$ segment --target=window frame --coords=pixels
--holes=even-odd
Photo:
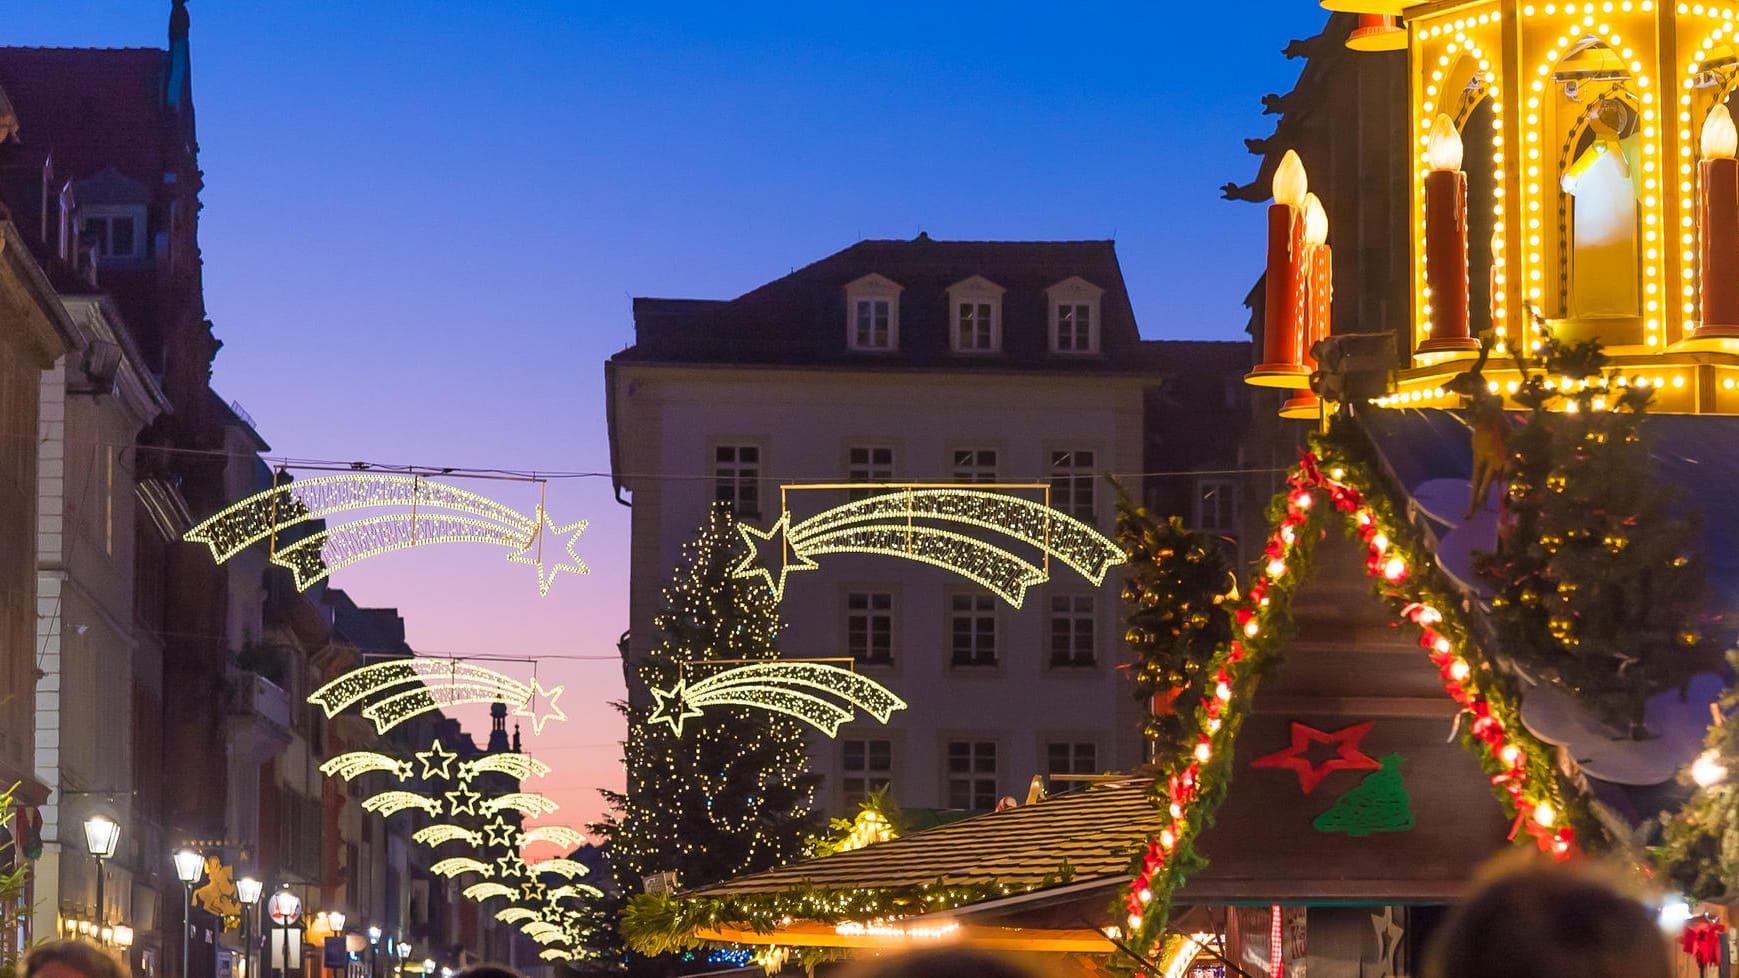
[[[851,352],[876,354],[898,353],[900,349],[900,299],[904,287],[881,275],[871,274],[846,284],[845,318],[846,346]],[[875,345],[872,328],[871,342],[861,342],[858,329],[859,305],[866,302],[873,303],[877,302],[886,303],[888,316],[886,343]]]
[[[1040,754],[1044,767],[1046,779],[1060,775],[1069,776],[1100,774],[1100,745],[1096,739],[1069,734],[1054,733],[1045,737]],[[1053,765],[1055,750],[1060,747],[1064,748],[1068,763],[1068,770],[1056,770]],[[1080,770],[1082,748],[1086,750],[1087,770]]]
[[[1103,289],[1075,275],[1046,289],[1049,352],[1054,355],[1068,357],[1098,356],[1102,353],[1103,315]],[[1075,311],[1084,306],[1088,312],[1087,344],[1084,349],[1072,346],[1066,349],[1062,346],[1062,311],[1063,306]]]
[[[978,445],[974,446],[955,447],[950,449],[950,480],[955,483],[964,484],[988,484],[1001,482],[1001,468],[1002,452],[1001,447]],[[987,479],[981,468],[981,462],[975,457],[989,452],[993,460]],[[974,456],[973,461],[963,464],[960,457],[964,454]]]
[[[146,248],[148,231],[146,224],[147,208],[139,205],[83,205],[75,207],[73,218],[81,244],[94,243],[85,230],[88,223],[100,221],[105,225],[101,246],[93,249],[99,260],[130,262],[144,260],[147,256]],[[133,223],[132,250],[124,254],[106,250],[113,239],[113,221],[121,218],[128,219]]]
[[[944,735],[940,753],[943,788],[943,799],[948,807],[969,811],[993,811],[1003,796],[1001,781],[1002,745],[996,737],[982,734],[961,733]],[[957,774],[954,770],[955,746],[966,746],[967,771]],[[956,782],[964,782],[967,805],[954,805]],[[990,768],[988,772],[978,770],[981,748],[988,748]],[[976,804],[986,779],[989,786],[988,805],[981,807]]]
[[[1050,506],[1089,525],[1097,525],[1099,495],[1097,488],[1098,457],[1100,448],[1076,445],[1068,448],[1051,447],[1046,449],[1047,474],[1050,487]],[[1069,480],[1067,495],[1068,506],[1060,505],[1063,492],[1059,486],[1059,480]],[[1077,498],[1084,486],[1088,504],[1085,508],[1078,505]],[[1083,455],[1089,457],[1084,467],[1073,459]],[[1059,460],[1059,456],[1067,456],[1071,461],[1066,467]]]
[[[1048,669],[1071,672],[1099,668],[1098,652],[1099,637],[1098,616],[1099,610],[1096,595],[1079,593],[1051,594],[1046,617],[1046,661]],[[1057,624],[1062,621],[1070,621],[1068,654],[1059,660]],[[1085,659],[1082,658],[1077,644],[1081,638],[1079,628],[1083,622],[1087,628]],[[1067,602],[1069,606],[1059,611],[1058,602]]]
[[[840,739],[839,766],[839,788],[841,808],[848,818],[854,816],[856,808],[872,791],[891,784],[893,779],[895,749],[894,740],[886,737],[851,737]],[[879,769],[872,766],[874,752],[872,748],[878,744],[886,749],[885,767]],[[862,767],[851,767],[852,747],[862,745]],[[855,792],[857,799],[853,799],[854,789],[848,785],[848,779],[862,782]]]
[[[766,460],[766,448],[759,439],[723,437],[713,440],[709,447],[709,469],[713,486],[709,506],[727,501],[721,498],[719,490],[724,479],[720,466],[727,464],[719,458],[720,451],[727,449],[737,450],[739,457],[728,464],[734,466],[730,477],[735,487],[730,504],[731,512],[740,518],[757,519],[762,515],[760,485],[765,480]],[[740,457],[742,449],[753,449],[757,455],[750,475],[745,477],[740,467],[744,465]],[[743,483],[746,477],[754,503],[752,511],[740,508]]]
[[[1193,482],[1192,506],[1195,528],[1201,532],[1223,535],[1237,535],[1240,517],[1241,499],[1241,488],[1237,480],[1220,477],[1198,477]],[[1207,496],[1210,490],[1227,493],[1230,500],[1228,505],[1215,504],[1214,509],[1220,511],[1227,521],[1210,523],[1207,518]],[[1224,512],[1229,507],[1229,514]]]
[[[991,594],[980,592],[958,591],[949,594],[945,618],[946,641],[948,669],[969,672],[978,672],[998,669],[1002,666],[1000,612],[997,599]],[[968,630],[973,638],[970,651],[970,661],[961,661],[956,641],[960,634],[957,623],[962,617],[969,618],[972,624]],[[988,661],[984,661],[984,651],[979,640],[978,627],[985,621],[989,622]],[[965,609],[958,607],[961,601],[970,602],[971,606]]]
[[[899,630],[899,614],[900,596],[897,588],[883,584],[845,585],[841,597],[841,625],[843,632],[842,646],[855,665],[879,668],[891,668],[896,664],[895,645]],[[887,624],[887,655],[883,657],[859,657],[854,646],[853,619],[861,614],[867,622],[864,631],[866,651],[874,651],[874,620],[885,617]],[[869,606],[861,610],[852,608],[852,600],[862,595]],[[877,596],[886,596],[887,609],[876,609],[873,605]]]
[[[980,276],[976,275],[950,286],[946,291],[948,306],[949,346],[952,353],[968,356],[996,355],[1003,351],[1003,299],[1006,289]],[[974,307],[974,328],[977,329],[976,314],[980,307],[988,307],[987,345],[965,344],[963,334],[964,318],[962,309],[966,306]]]

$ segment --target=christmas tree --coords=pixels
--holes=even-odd
[[[1207,668],[1217,649],[1230,640],[1232,619],[1218,606],[1232,586],[1231,568],[1213,537],[1186,529],[1177,517],[1159,522],[1118,489],[1117,539],[1129,558],[1122,594],[1126,609],[1126,641],[1136,659],[1133,671],[1138,699],[1151,707],[1145,734],[1159,743],[1176,744],[1195,737],[1196,708],[1214,685]]]
[[[1695,673],[1719,668],[1718,649],[1701,628],[1704,585],[1702,566],[1689,552],[1694,526],[1672,514],[1676,496],[1653,477],[1648,447],[1639,430],[1653,388],[1608,367],[1597,341],[1561,344],[1542,332],[1535,356],[1516,358],[1525,378],[1514,397],[1534,410],[1511,440],[1511,479],[1497,552],[1478,556],[1476,571],[1494,587],[1493,623],[1500,638],[1497,655],[1536,681],[1553,684],[1574,695],[1616,735],[1642,737],[1646,701],[1654,695],[1683,686]]]
[[[673,870],[681,887],[689,888],[799,860],[822,823],[812,804],[818,778],[809,773],[800,722],[781,714],[741,707],[709,708],[702,716],[686,718],[679,736],[666,724],[647,724],[655,704],[647,701],[617,705],[627,720],[626,793],[604,792],[613,812],[593,829],[609,840],[614,870],[624,895],[639,892],[646,876]],[[664,592],[665,609],[653,619],[661,635],[658,647],[632,666],[642,689],[667,691],[708,674],[708,661],[778,658],[775,638],[780,625],[776,603],[764,582],[731,574],[748,551],[727,508],[715,506],[697,539],[684,548],[684,562]]]
[[[1321,832],[1338,832],[1359,838],[1378,832],[1398,832],[1413,829],[1415,821],[1410,805],[1410,797],[1405,789],[1399,767],[1403,759],[1399,754],[1390,754],[1382,759],[1380,769],[1367,776],[1358,785],[1336,800],[1332,807],[1314,820],[1313,826]]]

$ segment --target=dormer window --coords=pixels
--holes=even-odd
[[[118,260],[132,260],[144,257],[143,208],[106,208],[80,207],[78,213],[81,241],[91,246],[99,258]]]
[[[948,291],[951,313],[951,349],[957,353],[993,353],[1001,350],[1001,316],[1003,288],[979,276],[974,276],[950,287]]]
[[[1050,348],[1052,353],[1070,355],[1091,355],[1100,353],[1101,298],[1104,290],[1078,277],[1072,277],[1046,290],[1050,312]]]
[[[869,352],[893,352],[899,349],[899,296],[903,287],[882,276],[873,274],[846,284],[847,342],[851,350]]]

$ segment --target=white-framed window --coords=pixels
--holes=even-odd
[[[1096,744],[1090,742],[1065,741],[1046,743],[1046,763],[1048,775],[1077,775],[1098,773]]]
[[[958,667],[991,666],[997,665],[997,621],[994,600],[990,595],[956,594],[951,597],[950,612],[950,665]]]
[[[884,788],[891,783],[892,761],[892,743],[887,740],[849,740],[841,740],[841,779],[842,799],[847,813],[853,813],[871,792]]]
[[[758,446],[751,444],[719,444],[714,447],[713,472],[715,487],[715,500],[728,506],[739,517],[759,517],[759,487],[761,460]]]
[[[1004,289],[981,276],[974,276],[949,287],[948,292],[951,321],[950,337],[952,350],[957,353],[994,353],[1001,349],[1001,312]]]
[[[1050,454],[1051,507],[1083,521],[1092,522],[1095,515],[1095,476],[1096,454],[1093,450],[1053,450]]]
[[[998,802],[997,779],[997,744],[992,740],[960,740],[947,743],[948,803],[950,808],[983,811],[993,810]]]
[[[1096,354],[1100,352],[1101,319],[1103,290],[1078,277],[1073,277],[1046,289],[1049,311],[1050,349],[1052,353],[1071,355]]]
[[[1049,662],[1052,667],[1090,667],[1096,664],[1096,633],[1095,599],[1090,595],[1053,595],[1051,599],[1050,624],[1050,649]]]
[[[846,285],[847,343],[850,350],[870,352],[891,352],[899,350],[899,298],[902,287],[883,276],[871,274]]]
[[[142,258],[145,254],[145,208],[126,206],[110,207],[78,207],[77,212],[81,242],[91,245],[99,258],[130,260]]]
[[[887,665],[892,663],[892,644],[894,625],[894,596],[892,592],[875,590],[853,590],[846,593],[846,628],[848,652],[857,663]]]
[[[892,482],[894,477],[894,447],[886,445],[854,445],[847,448],[847,480],[854,482]]]
[[[1213,478],[1204,478],[1196,480],[1195,507],[1195,527],[1206,533],[1235,535],[1238,528],[1239,485],[1233,480]]]
[[[951,479],[958,483],[994,483],[998,481],[999,467],[999,451],[993,448],[963,448],[952,451]]]

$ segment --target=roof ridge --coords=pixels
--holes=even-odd
[[[100,47],[64,45],[0,45],[0,52],[9,51],[77,52],[150,52],[168,55],[168,49],[148,46],[104,46]]]

